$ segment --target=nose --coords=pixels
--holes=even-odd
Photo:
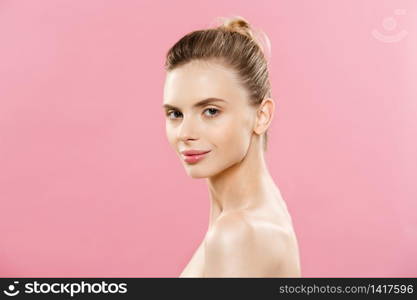
[[[190,117],[189,118],[185,117],[184,117],[179,128],[178,133],[178,138],[182,141],[193,140],[197,139],[197,134],[196,136],[197,130],[197,125],[195,121]]]

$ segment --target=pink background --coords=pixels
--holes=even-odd
[[[177,277],[201,241],[208,225],[209,201],[205,181],[189,178],[166,139],[163,110],[164,56],[171,45],[189,31],[207,27],[216,17],[240,15],[267,33],[272,43],[271,76],[274,98],[278,106],[270,132],[270,142],[267,157],[270,169],[290,209],[299,241],[303,277],[348,277],[417,276],[417,1],[354,1],[78,1],[22,1],[2,0],[0,7],[0,277]],[[389,43],[372,36],[373,29],[385,35],[395,35],[405,30],[408,34],[399,41]]]

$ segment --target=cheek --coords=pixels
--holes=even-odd
[[[171,146],[174,146],[175,140],[175,130],[170,125],[166,124],[166,136],[168,141]]]
[[[248,123],[248,120],[239,118],[231,118],[222,124],[221,129],[217,130],[216,140],[219,142],[218,147],[222,147],[222,151],[226,151],[231,155],[239,153],[239,155],[242,151],[246,152],[250,139],[250,131]]]

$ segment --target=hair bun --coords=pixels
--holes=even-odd
[[[255,42],[259,46],[266,57],[269,61],[271,54],[271,46],[270,41],[267,35],[262,31],[258,29],[254,29],[246,19],[240,16],[227,17],[229,18],[221,17],[217,18],[215,24],[217,29],[225,30],[229,31],[238,32],[246,36]]]
[[[253,32],[252,34],[252,29],[248,21],[244,18],[240,16],[233,16],[235,17],[223,18],[219,18],[222,23],[218,28],[221,29],[225,29],[229,31],[235,31],[247,36],[252,39],[254,39]]]

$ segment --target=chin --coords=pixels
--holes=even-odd
[[[186,174],[192,178],[198,179],[201,178],[207,178],[213,176],[216,172],[206,166],[199,166],[196,165],[192,166],[186,166]]]
[[[224,168],[215,168],[215,169],[202,166],[194,166],[190,167],[186,167],[186,171],[189,176],[196,179],[203,178],[209,178],[221,173],[223,170],[224,172]]]
[[[187,173],[190,177],[195,179],[204,178],[210,177],[210,175],[205,172],[198,171],[194,170],[188,170]]]

